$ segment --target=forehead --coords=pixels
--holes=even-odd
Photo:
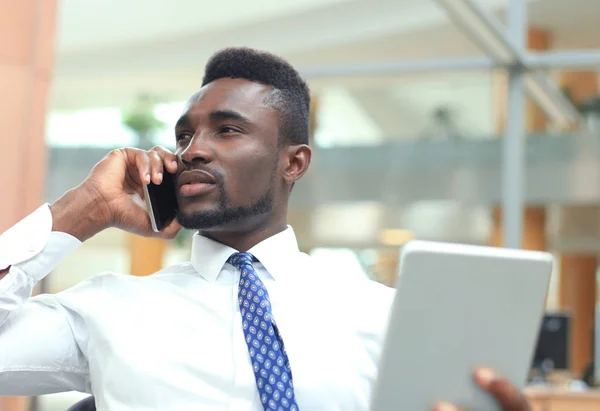
[[[231,110],[239,112],[250,119],[274,113],[274,109],[266,104],[267,98],[273,89],[269,86],[242,79],[221,78],[206,85],[189,98],[184,108],[183,114],[200,115],[207,114],[216,110]]]

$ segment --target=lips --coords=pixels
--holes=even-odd
[[[214,176],[202,170],[191,170],[182,172],[178,178],[177,184],[179,193],[180,195],[185,197],[202,195],[210,191],[216,187],[216,180]]]

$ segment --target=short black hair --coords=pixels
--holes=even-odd
[[[202,86],[221,78],[237,78],[272,86],[273,90],[266,102],[278,111],[280,116],[279,133],[279,139],[281,143],[294,144],[308,144],[310,131],[310,94],[309,87],[292,65],[280,57],[270,53],[245,47],[234,47],[220,50],[213,55],[206,64]]]

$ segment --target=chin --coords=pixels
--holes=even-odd
[[[195,210],[191,211],[181,210],[178,213],[176,218],[181,226],[187,229],[200,230],[208,230],[212,228],[217,228],[224,223],[222,214],[216,210]]]
[[[205,231],[216,230],[243,230],[250,226],[256,226],[257,222],[265,222],[273,212],[273,199],[271,193],[267,193],[255,202],[248,205],[235,205],[231,204],[226,201],[221,201],[211,206],[200,206],[192,204],[180,204],[180,208],[177,218],[180,224],[185,228]]]

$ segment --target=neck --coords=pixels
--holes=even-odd
[[[227,228],[221,228],[213,230],[200,230],[199,234],[206,237],[235,249],[241,252],[245,252],[266,239],[287,229],[287,220],[284,212],[283,216],[272,216],[266,222],[263,217],[262,221],[246,222],[241,228],[240,226]]]

